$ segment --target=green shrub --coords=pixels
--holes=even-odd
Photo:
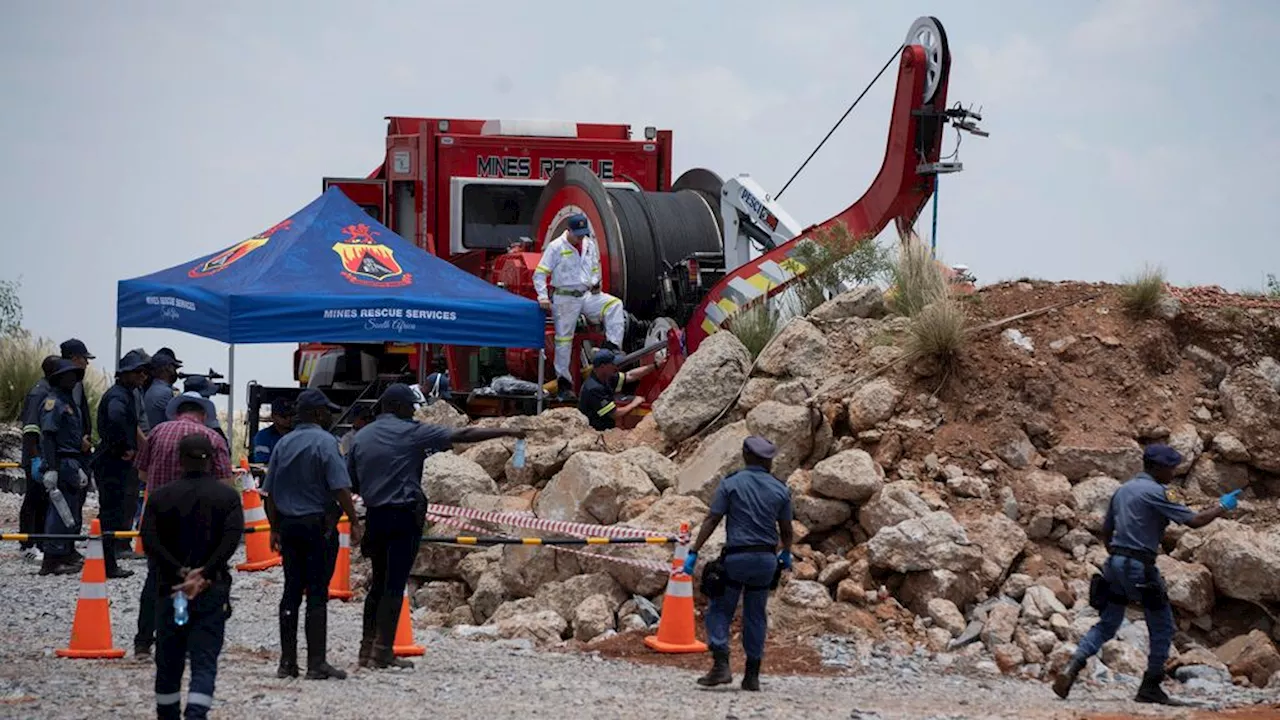
[[[1165,279],[1162,271],[1158,268],[1147,267],[1137,276],[1127,280],[1121,289],[1120,295],[1122,305],[1127,313],[1136,318],[1144,318],[1153,316],[1165,294]]]
[[[12,423],[18,420],[26,394],[42,376],[41,364],[46,355],[58,355],[58,348],[49,340],[32,336],[24,330],[16,330],[0,338],[0,422]],[[94,440],[97,441],[96,417],[98,404],[102,395],[111,384],[110,376],[101,370],[91,367],[85,376],[84,384],[94,425]]]
[[[922,242],[913,231],[903,238],[896,261],[892,266],[892,286],[889,293],[889,304],[894,311],[903,316],[913,317],[932,304],[950,297],[950,286],[940,266],[934,258],[932,250]]]
[[[781,320],[772,303],[768,301],[755,303],[738,312],[728,320],[728,329],[744,344],[754,360],[768,343],[780,330]]]
[[[891,265],[888,251],[872,239],[854,236],[843,223],[837,223],[818,231],[798,244],[793,256],[794,260],[805,266],[805,271],[790,284],[790,308],[796,315],[804,316],[839,292],[843,283],[857,285],[877,283],[888,275]]]

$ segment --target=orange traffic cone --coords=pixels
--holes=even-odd
[[[337,528],[339,535],[339,546],[334,571],[328,591],[328,598],[346,601],[352,599],[353,595],[350,584],[350,523],[345,517],[338,522]]]
[[[696,640],[692,577],[683,572],[683,566],[688,554],[687,546],[683,542],[678,544],[672,562],[672,568],[663,603],[657,636],[645,637],[644,642],[649,648],[663,653],[700,653],[708,651],[707,645]],[[688,525],[681,525],[681,540],[688,538]]]
[[[280,555],[271,549],[269,532],[265,530],[250,531],[250,528],[264,528],[270,526],[262,502],[261,497],[256,489],[246,488],[242,495],[246,533],[244,539],[247,561],[236,566],[239,571],[261,571],[280,565],[282,561]]]
[[[425,649],[414,644],[411,619],[411,609],[408,596],[407,586],[403,598],[402,607],[394,640],[393,649],[395,656],[399,657],[416,656],[421,656],[425,654]]]
[[[113,647],[109,601],[106,589],[106,578],[100,522],[97,518],[91,522],[90,536],[73,624],[69,648],[55,650],[58,657],[86,659],[123,658],[125,650]]]

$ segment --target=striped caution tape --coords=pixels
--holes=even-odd
[[[645,544],[662,545],[676,543],[676,538],[657,536],[622,538],[592,537],[574,538],[521,538],[506,536],[461,536],[424,536],[421,542],[428,543],[471,545],[530,545],[534,546],[634,544]],[[0,541],[18,541],[68,540],[79,541],[102,538],[122,539],[139,537],[139,531],[129,531],[104,531],[99,535],[80,534],[10,533],[0,534]],[[269,526],[244,527],[244,533],[270,532]]]
[[[625,526],[609,526],[540,519],[535,516],[525,514],[490,512],[458,507],[431,504],[426,511],[432,515],[458,517],[521,528],[539,530],[566,535],[575,535],[581,537],[642,538],[664,536],[661,532]]]
[[[558,551],[591,558],[640,568],[645,570],[664,573],[669,570],[665,563],[599,554],[557,545],[551,545],[552,548]],[[434,523],[439,523],[474,532],[484,532],[484,530],[459,519],[428,514],[427,519]]]

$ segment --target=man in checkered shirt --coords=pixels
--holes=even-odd
[[[181,478],[183,473],[178,451],[179,442],[187,435],[198,434],[208,437],[214,450],[212,468],[213,475],[224,482],[231,483],[232,471],[229,452],[225,441],[219,433],[207,427],[206,418],[216,413],[213,403],[196,393],[175,396],[166,408],[166,416],[171,419],[151,428],[147,441],[136,458],[135,465],[141,482],[148,492],[152,492]],[[148,571],[141,597],[134,647],[135,656],[149,656],[155,637],[157,618],[156,568],[153,561],[148,560]]]

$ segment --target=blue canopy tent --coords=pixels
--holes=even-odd
[[[168,328],[230,344],[228,379],[234,391],[234,350],[235,344],[305,342],[352,343],[404,342],[512,348],[544,348],[544,314],[534,301],[503,290],[411,244],[377,222],[335,187],[281,223],[223,250],[162,271],[118,283],[116,358],[120,357],[122,328]],[[233,394],[229,399],[229,417],[233,417]]]

